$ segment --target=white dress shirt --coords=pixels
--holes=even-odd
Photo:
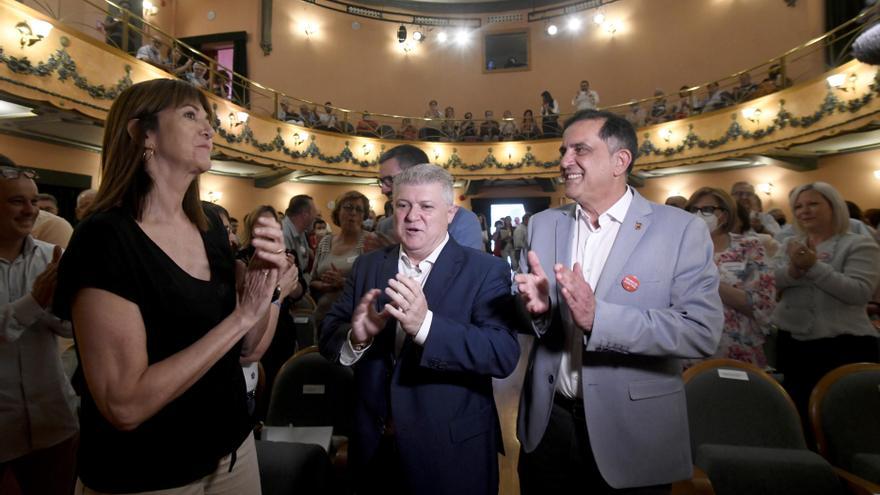
[[[436,261],[449,239],[448,232],[441,243],[422,261],[416,264],[408,257],[402,244],[399,251],[398,264],[398,272],[415,280],[424,288],[426,282]],[[351,344],[351,329],[346,342],[342,347],[340,357],[340,363],[344,365],[349,366],[357,362],[370,345],[359,351],[354,349]],[[414,343],[420,346],[424,344],[428,336],[433,318],[433,313],[429,308],[417,333],[413,338]],[[396,326],[395,347],[395,354],[399,354],[407,335],[398,322]]]
[[[31,294],[34,281],[52,260],[54,246],[27,236],[21,254],[11,261],[0,258],[0,276],[3,282],[0,286],[0,440],[0,464],[37,450],[53,446],[71,437],[79,428],[74,412],[76,398],[73,389],[63,371],[55,336],[72,337],[70,322],[62,322],[39,305]]]
[[[626,193],[605,212],[598,216],[598,228],[594,228],[589,214],[578,204],[575,211],[575,225],[572,238],[571,252],[572,270],[575,263],[580,263],[584,278],[594,291],[596,287],[622,223],[630,206],[633,196],[632,192],[628,187]],[[568,350],[562,356],[556,390],[568,398],[582,397],[581,383],[582,353],[585,343],[585,334],[571,319],[565,318],[563,322]]]

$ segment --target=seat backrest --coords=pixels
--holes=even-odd
[[[858,363],[843,366],[831,371],[816,384],[810,399],[810,418],[820,452],[824,456],[833,464],[851,471],[853,455],[859,453],[880,454],[880,364],[872,363]]]
[[[701,444],[718,444],[757,447],[804,449],[806,444],[799,416],[791,399],[778,382],[754,365],[727,359],[715,359],[700,363],[684,372],[685,389],[693,455]]]
[[[334,426],[334,435],[350,436],[353,422],[354,398],[353,372],[350,368],[329,362],[318,351],[316,345],[298,352],[286,362],[279,372],[274,383],[265,424],[272,426]]]

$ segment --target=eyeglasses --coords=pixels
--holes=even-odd
[[[723,212],[727,210],[719,206],[714,206],[710,205],[708,206],[696,207],[692,206],[687,209],[688,212],[693,213],[700,212],[701,214],[708,215],[714,214],[717,209]]]
[[[13,180],[23,177],[34,180],[39,178],[38,174],[34,170],[9,167],[0,167],[0,174],[6,179]]]
[[[380,186],[384,186],[389,188],[393,187],[394,181],[394,177],[392,176],[384,176],[378,178],[377,183]]]
[[[365,210],[360,206],[350,204],[346,204],[341,207],[341,208],[345,210],[347,212],[355,212],[359,214],[362,214]]]

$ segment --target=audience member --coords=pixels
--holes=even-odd
[[[303,121],[303,125],[310,127],[316,127],[319,123],[319,117],[317,113],[314,109],[310,108],[308,104],[302,103],[299,108],[299,113]]]
[[[225,70],[217,70],[211,83],[211,93],[222,98],[229,99],[231,95],[230,80],[229,72]]]
[[[308,235],[308,239],[310,248],[314,251],[322,238],[328,233],[326,221],[321,218],[316,218],[313,223],[312,229]]]
[[[59,214],[58,204],[57,200],[53,195],[46,193],[41,193],[37,195],[37,205],[40,210],[49,212],[55,215]]]
[[[31,234],[34,238],[50,244],[56,245],[66,249],[67,246],[73,233],[73,227],[63,218],[53,214],[48,211],[40,210],[38,215],[34,223]]]
[[[356,131],[357,135],[361,136],[376,137],[379,124],[372,117],[368,111],[363,111],[361,120],[359,120],[356,126]]]
[[[773,208],[767,212],[777,223],[780,227],[784,227],[786,224],[786,216],[784,212],[779,208]]]
[[[410,144],[402,144],[387,151],[379,157],[379,185],[383,194],[391,199],[395,177],[403,171],[416,165],[429,162],[428,156],[420,149]],[[448,228],[449,234],[461,245],[482,251],[482,245],[479,222],[475,214],[465,208],[454,206],[455,212]],[[366,251],[400,242],[395,236],[394,217],[389,216],[377,225],[376,229],[377,236],[369,236]]]
[[[756,237],[733,233],[736,222],[736,203],[727,193],[719,189],[704,187],[695,192],[689,199],[685,209],[705,221],[712,237],[714,249],[714,260],[720,275],[719,293],[724,307],[724,326],[720,344],[712,357],[732,359],[748,362],[762,368],[768,366],[763,347],[771,315],[776,305],[776,295],[774,273],[768,264],[762,244]]]
[[[430,141],[434,141],[440,138],[440,132],[442,116],[437,100],[431,100],[428,107],[423,116],[426,120],[423,128],[421,131],[421,138]]]
[[[751,220],[749,224],[761,225],[764,229],[763,233],[773,236],[777,235],[781,229],[772,216],[762,211],[762,204],[759,197],[756,195],[754,186],[748,182],[744,181],[739,181],[732,185],[730,194],[734,197],[738,204],[742,204],[749,212]],[[753,227],[746,226],[746,230]]]
[[[293,252],[297,259],[297,264],[306,273],[311,272],[312,253],[309,247],[307,232],[312,226],[317,215],[317,210],[313,200],[309,195],[294,195],[290,200],[281,222],[284,242],[286,249]],[[306,278],[306,282],[310,281]]]
[[[550,92],[545,90],[541,94],[542,101],[541,108],[541,124],[542,134],[546,136],[559,136],[560,132],[560,128],[558,119],[559,115],[559,107],[557,102],[553,97]]]
[[[75,219],[79,222],[81,221],[90,213],[91,207],[95,199],[97,192],[95,189],[87,189],[80,192],[77,197],[75,211]]]
[[[516,123],[510,110],[504,110],[500,131],[501,140],[510,141],[517,139],[518,133]]]
[[[733,99],[737,102],[742,102],[751,99],[753,95],[758,88],[751,80],[751,76],[749,72],[743,72],[739,77],[739,83],[733,90]]]
[[[484,141],[494,141],[499,139],[500,135],[500,126],[498,121],[494,120],[493,115],[493,111],[487,109],[484,114],[485,118],[484,121],[480,124],[479,137]]]
[[[414,126],[410,118],[404,118],[401,123],[401,127],[397,134],[400,139],[413,141],[419,139],[419,129]]]
[[[483,251],[487,252],[491,252],[490,243],[490,239],[486,217],[482,213],[477,215],[480,226],[483,245]]]
[[[79,481],[88,490],[117,493],[183,488],[194,493],[213,491],[219,486],[236,493],[259,494],[260,480],[240,361],[250,359],[265,333],[271,298],[285,260],[280,229],[273,223],[260,223],[255,259],[238,284],[225,230],[216,215],[206,215],[199,201],[198,176],[211,168],[212,108],[204,93],[179,80],[153,79],[128,87],[113,102],[106,121],[100,188],[90,215],[81,223],[60,265],[54,307],[62,318],[72,319],[80,361],[77,384],[82,395],[80,449],[77,457]]]
[[[201,61],[197,61],[192,64],[192,69],[184,74],[184,79],[200,89],[208,89],[207,72],[207,65]]]
[[[363,221],[368,218],[369,200],[362,194],[356,191],[348,191],[336,200],[332,216],[333,224],[342,229],[338,234],[325,235],[318,244],[315,255],[315,262],[311,272],[310,290],[317,304],[314,317],[319,327],[325,315],[342,292],[346,278],[350,272],[357,257],[364,253],[364,240],[368,233],[363,230]]]
[[[32,170],[19,168],[7,157],[0,155],[0,272],[4,283],[0,285],[0,439],[0,480],[9,472],[14,476],[24,495],[63,494],[72,492],[75,479],[77,421],[75,417],[75,395],[62,368],[56,336],[72,337],[70,325],[56,318],[50,311],[57,278],[57,266],[63,249],[31,237],[31,230],[38,215],[36,175]]]
[[[458,139],[458,123],[455,119],[455,112],[453,107],[450,106],[445,108],[443,120],[441,124],[441,130],[442,134],[441,141],[454,141]]]
[[[136,58],[147,62],[155,66],[163,69],[167,69],[166,60],[162,53],[162,40],[157,36],[153,36],[143,45],[136,51]]]
[[[523,112],[522,124],[520,128],[520,135],[525,139],[534,139],[540,137],[541,131],[535,120],[531,109],[528,109]]]
[[[599,102],[599,98],[598,93],[594,90],[590,89],[590,83],[586,80],[581,80],[579,90],[572,99],[571,103],[575,111],[591,109],[597,109]]]
[[[675,207],[680,209],[684,209],[686,205],[688,200],[684,197],[679,195],[676,195],[667,197],[665,201],[665,205]]]
[[[663,122],[667,113],[667,102],[664,91],[658,88],[654,93],[654,99],[648,116],[646,120],[646,125],[651,125]]]
[[[755,90],[752,95],[752,98],[756,98],[774,93],[778,90],[773,80],[769,76],[760,82]]]
[[[452,177],[440,167],[423,163],[400,172],[393,185],[395,228],[401,244],[366,254],[357,261],[344,292],[324,321],[320,349],[325,358],[353,368],[357,396],[354,433],[349,459],[356,492],[365,494],[396,493],[435,493],[488,495],[498,493],[498,455],[503,449],[500,426],[493,397],[492,378],[505,378],[515,369],[520,349],[509,317],[512,305],[509,267],[485,254],[461,247],[446,230],[454,215]]]
[[[338,122],[331,102],[327,101],[322,108],[324,110],[318,113],[318,127],[325,130],[338,130]]]
[[[679,100],[677,104],[672,107],[669,120],[673,120],[687,118],[692,114],[694,107],[694,96],[687,85],[683,85],[678,92]]]
[[[709,112],[723,108],[729,105],[732,99],[732,98],[728,92],[719,90],[719,82],[713,82],[707,85],[707,96],[700,108],[702,112]]]
[[[636,101],[632,101],[629,106],[629,110],[625,117],[628,122],[635,128],[641,127],[645,125],[646,118],[645,111],[641,107],[640,103]]]
[[[819,379],[832,369],[848,363],[879,361],[877,334],[866,313],[866,305],[871,300],[880,279],[880,247],[869,237],[849,232],[847,207],[839,193],[826,182],[814,182],[796,188],[789,198],[794,217],[795,235],[785,240],[776,261],[776,281],[781,297],[771,320],[779,328],[778,351],[778,368],[785,376],[784,384],[801,413],[805,419],[809,394]]]
[[[466,112],[464,116],[464,120],[462,122],[459,130],[459,134],[461,138],[466,141],[473,140],[477,140],[477,128],[472,116],[472,112]]]
[[[625,182],[638,152],[635,130],[624,118],[611,113],[589,110],[576,113],[564,126],[560,167],[566,194],[574,203],[533,215],[529,228],[529,253],[514,281],[530,321],[527,326],[535,336],[521,395],[517,429],[521,447],[518,470],[522,494],[567,493],[573,486],[586,493],[610,493],[624,489],[632,493],[669,493],[671,482],[692,477],[692,461],[680,358],[700,358],[714,353],[722,332],[723,312],[718,290],[719,278],[713,259],[711,238],[704,222],[680,210],[650,203]]]
[[[518,272],[521,258],[524,256],[528,246],[528,225],[531,214],[527,213],[523,216],[521,224],[517,225],[513,232],[513,254],[511,258],[511,267],[514,272]]]

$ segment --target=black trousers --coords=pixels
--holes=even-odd
[[[607,484],[600,473],[593,455],[586,426],[582,401],[567,399],[557,394],[555,398],[548,426],[541,441],[535,450],[529,454],[521,449],[518,466],[521,495],[540,495],[552,493],[588,493],[592,495],[612,494],[631,495],[669,495],[672,485],[664,485],[624,489],[614,489]]]
[[[842,335],[835,337],[803,341],[794,339],[788,331],[779,330],[777,342],[777,369],[784,374],[783,385],[792,398],[806,427],[805,431],[809,441],[813,431],[809,426],[808,407],[810,394],[815,386],[822,377],[832,370],[843,365],[860,362],[878,362],[878,338],[871,336]]]

